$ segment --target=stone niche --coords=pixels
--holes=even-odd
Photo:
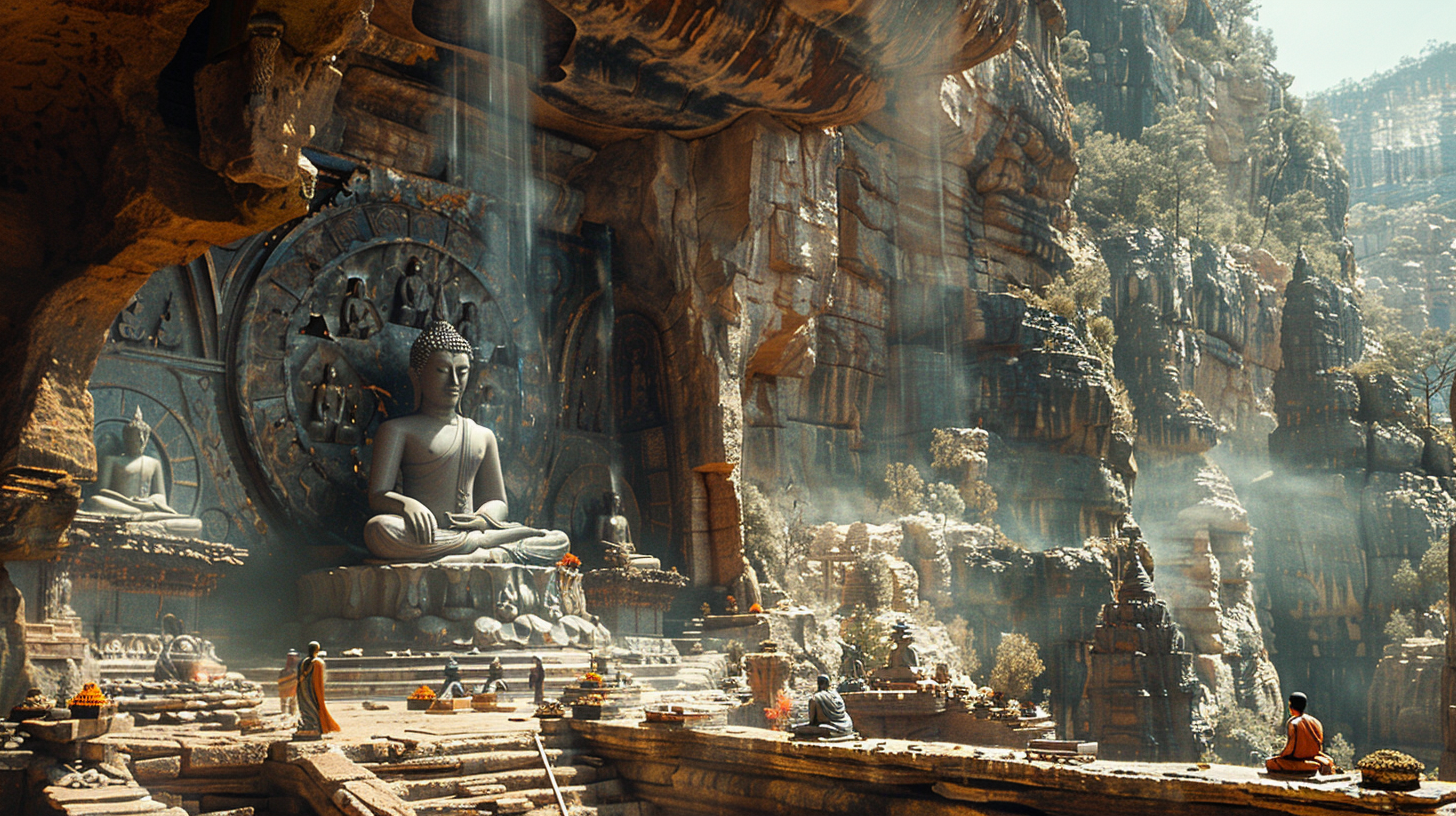
[[[586,621],[579,574],[550,567],[533,567],[510,564],[463,564],[409,563],[393,565],[339,567],[307,573],[298,580],[299,614],[308,637],[347,648],[358,646],[440,647],[468,640],[476,646],[590,646],[609,637],[605,629]]]

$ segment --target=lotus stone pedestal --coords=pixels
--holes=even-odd
[[[306,635],[335,651],[355,647],[385,647],[435,649],[453,646],[501,647],[572,646],[587,648],[607,646],[611,633],[587,617],[578,572],[551,567],[534,567],[509,564],[463,564],[403,563],[341,567],[307,573],[298,580],[299,606]]]

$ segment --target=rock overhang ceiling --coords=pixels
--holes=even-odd
[[[540,70],[507,67],[527,74],[536,96],[537,125],[607,141],[635,131],[665,131],[690,138],[720,129],[747,112],[763,111],[796,123],[825,126],[859,121],[883,106],[898,82],[919,77],[937,77],[973,66],[1013,47],[1028,0],[839,0],[692,0],[683,3],[660,0],[537,0],[528,10],[543,39]],[[462,0],[379,0],[370,21],[390,36],[452,52],[465,60],[494,63],[490,36],[479,22],[468,18]],[[1042,18],[1056,25],[1062,15],[1059,3],[1038,2]]]

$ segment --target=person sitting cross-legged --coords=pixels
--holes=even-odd
[[[1266,760],[1266,770],[1275,773],[1318,774],[1331,774],[1335,772],[1334,760],[1323,752],[1324,733],[1321,722],[1311,715],[1305,713],[1308,698],[1303,693],[1295,692],[1289,697],[1289,711],[1291,716],[1287,725],[1287,743],[1279,754]]]

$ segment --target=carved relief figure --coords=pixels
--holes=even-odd
[[[147,340],[149,334],[148,329],[142,323],[142,316],[141,312],[143,303],[141,296],[136,296],[120,314],[117,328],[117,332],[123,340],[135,342],[141,342]]]
[[[343,389],[337,384],[337,372],[333,363],[325,364],[322,382],[314,386],[309,432],[313,439],[320,442],[335,442],[335,432],[343,418],[345,405]]]
[[[406,264],[404,274],[397,283],[393,323],[415,328],[422,328],[430,317],[433,300],[429,284],[423,272],[423,266],[419,258],[411,256]]]
[[[362,289],[363,281],[358,278],[349,278],[346,291],[341,307],[339,323],[341,337],[348,337],[365,340],[382,328],[383,324],[373,303],[364,296]]]
[[[156,344],[164,348],[173,349],[179,347],[183,340],[183,330],[181,321],[174,314],[174,296],[169,295],[155,333]]]
[[[81,512],[92,516],[117,518],[154,525],[158,531],[182,535],[195,535],[201,531],[201,521],[181,514],[167,504],[162,461],[144,453],[152,428],[145,422],[139,405],[133,419],[123,430],[124,455],[105,457],[101,463],[98,481],[102,489],[82,503]]]
[[[382,423],[375,438],[368,497],[375,516],[365,525],[365,545],[378,558],[407,561],[490,562],[551,566],[570,549],[566,533],[535,529],[507,521],[507,498],[495,433],[456,412],[471,372],[472,348],[448,322],[436,321],[426,328],[411,348],[409,376],[416,396],[416,412]]]
[[[474,351],[476,355],[480,355],[483,330],[477,312],[477,304],[468,301],[462,304],[460,319],[456,325],[458,331],[466,340]]]

